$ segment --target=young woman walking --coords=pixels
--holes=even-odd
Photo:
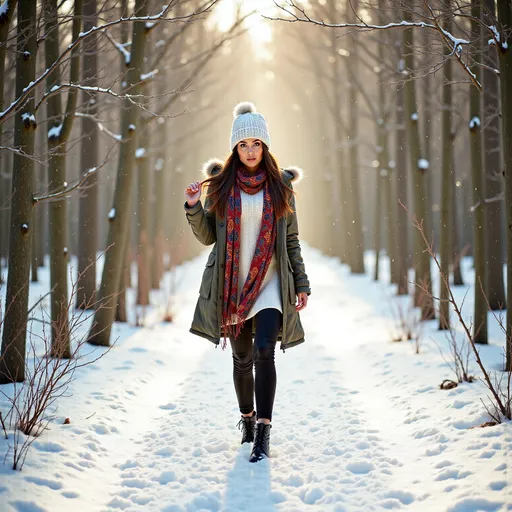
[[[205,245],[215,244],[207,261],[199,291],[199,296],[190,331],[218,345],[221,341],[224,349],[229,337],[233,355],[233,380],[241,414],[242,443],[253,442],[250,461],[255,462],[269,456],[270,429],[276,386],[276,373],[274,359],[276,342],[280,340],[282,350],[304,342],[304,333],[298,312],[306,307],[310,288],[301,254],[294,195],[291,183],[302,178],[302,171],[296,167],[280,170],[274,157],[269,151],[270,137],[265,119],[251,103],[240,103],[235,107],[230,142],[231,153],[225,162],[211,160],[204,165],[205,181],[191,183],[185,190],[185,207],[187,219],[196,238]],[[199,200],[205,183],[207,190],[204,207]],[[256,398],[256,412],[254,408],[254,394]]]

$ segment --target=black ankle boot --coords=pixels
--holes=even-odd
[[[254,410],[252,416],[247,417],[242,415],[241,419],[237,425],[242,432],[242,437],[241,444],[253,442],[254,440],[254,432],[256,424],[256,414]]]
[[[256,428],[255,438],[253,448],[250,457],[249,462],[256,462],[261,460],[265,457],[269,457],[269,448],[270,434],[271,424],[257,423]]]

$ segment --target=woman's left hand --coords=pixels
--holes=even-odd
[[[296,305],[296,311],[298,312],[304,309],[307,305],[308,300],[308,296],[306,292],[301,292],[297,294],[297,297],[298,301]]]

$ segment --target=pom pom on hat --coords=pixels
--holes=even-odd
[[[256,112],[256,108],[254,104],[250,102],[239,102],[235,107],[233,111],[233,117],[236,118],[240,115],[244,115],[243,114]]]

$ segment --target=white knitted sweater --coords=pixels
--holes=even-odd
[[[241,190],[242,213],[241,218],[241,236],[239,272],[238,297],[239,297],[250,269],[250,265],[252,261],[261,227],[261,221],[263,209],[263,190],[253,195],[248,194]],[[260,311],[266,308],[273,308],[277,309],[282,313],[282,305],[279,275],[277,271],[277,266],[275,250],[256,300],[247,317],[248,319],[254,316]],[[236,319],[233,319],[233,323],[236,323]]]

